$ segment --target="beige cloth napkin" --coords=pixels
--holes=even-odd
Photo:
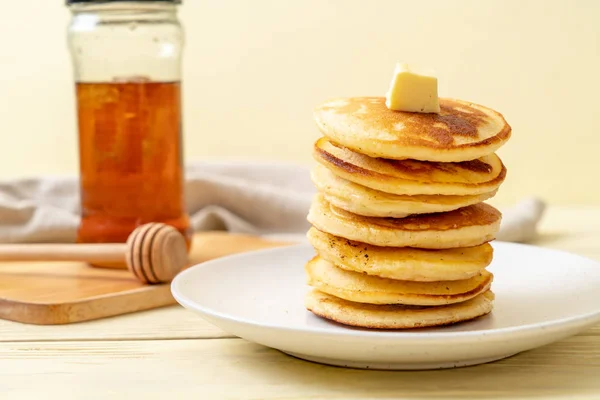
[[[186,168],[186,178],[185,195],[193,229],[197,231],[210,230],[222,230],[302,241],[309,226],[306,217],[315,189],[309,177],[309,168],[290,164],[246,162],[199,162],[189,164]],[[57,242],[74,242],[79,219],[79,203],[78,182],[76,177],[40,177],[0,182],[0,242],[10,243]],[[536,197],[523,201],[512,208],[503,210],[503,220],[498,240],[526,242],[535,238],[537,226],[544,212],[545,204]]]

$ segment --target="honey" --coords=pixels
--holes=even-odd
[[[184,190],[183,153],[181,126],[181,88],[179,82],[157,82],[135,78],[114,82],[77,82],[76,88],[79,141],[81,218],[77,239],[79,243],[125,242],[128,236],[138,225],[149,222],[164,222],[177,228],[185,237],[189,246],[191,238],[191,230],[183,196]]]

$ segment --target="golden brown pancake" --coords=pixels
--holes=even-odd
[[[375,329],[404,329],[443,326],[474,319],[490,313],[493,308],[494,294],[489,290],[467,301],[440,306],[378,305],[352,302],[321,292],[315,289],[306,294],[305,305],[307,309],[316,315],[346,325]]]
[[[400,195],[476,195],[494,192],[506,178],[506,169],[498,156],[494,154],[490,154],[475,160],[457,163],[428,162],[413,160],[394,160],[370,157],[353,151],[337,144],[326,138],[319,138],[314,145],[313,155],[316,160],[339,177],[372,189],[388,193]]]
[[[314,198],[307,219],[312,225],[321,231],[344,238],[378,246],[401,247],[412,247],[434,249],[441,249],[476,246],[493,240],[499,228],[501,220],[501,213],[492,206],[482,203],[443,213],[425,214],[403,218],[390,218],[368,217],[353,214],[334,206],[327,202],[322,194],[318,193]]]
[[[389,279],[357,273],[340,268],[331,263],[316,256],[305,265],[309,285],[320,291],[349,301],[372,304],[398,304],[432,306],[456,303],[468,300],[489,289],[493,279],[493,275],[484,269],[476,276],[465,280],[447,281],[421,282]]]
[[[316,165],[311,172],[311,178],[316,187],[324,196],[327,201],[336,206],[350,212],[360,215],[367,216],[401,218],[415,214],[420,214],[450,211],[484,201],[494,196],[496,191],[471,196],[419,195],[411,196],[390,194],[368,188],[339,177],[321,165]]]
[[[334,99],[317,107],[314,112],[316,122],[321,132],[332,140],[357,152],[371,156],[392,159],[411,159],[427,161],[452,162],[472,160],[493,153],[509,140],[511,133],[511,128],[500,113],[483,106],[462,100],[439,98],[441,114],[396,111],[386,108],[384,97],[354,97]]]
[[[360,273],[394,279],[428,282],[437,281],[460,280],[468,279],[478,275],[493,261],[493,249],[489,242],[478,246],[438,250],[420,249],[408,247],[401,248],[393,247],[380,247],[346,239],[328,234],[313,227],[307,233],[308,240],[320,257],[342,268]]]

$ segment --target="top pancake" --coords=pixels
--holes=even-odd
[[[333,141],[360,153],[373,157],[379,157],[391,159],[413,159],[425,161],[454,162],[473,160],[493,153],[503,145],[511,136],[511,128],[500,113],[480,105],[460,100],[439,98],[441,114],[396,111],[386,108],[384,97],[354,97],[335,99],[327,102],[317,107],[314,112],[315,120],[322,133]]]

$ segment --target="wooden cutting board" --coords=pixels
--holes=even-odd
[[[92,267],[85,263],[77,262],[0,262],[0,318],[24,323],[46,325],[72,323],[118,315],[170,305],[176,303],[170,292],[170,284],[146,285],[139,283],[127,270]],[[258,237],[220,232],[197,233],[192,242],[189,266],[226,255],[265,248],[289,245],[294,243],[269,241]]]

